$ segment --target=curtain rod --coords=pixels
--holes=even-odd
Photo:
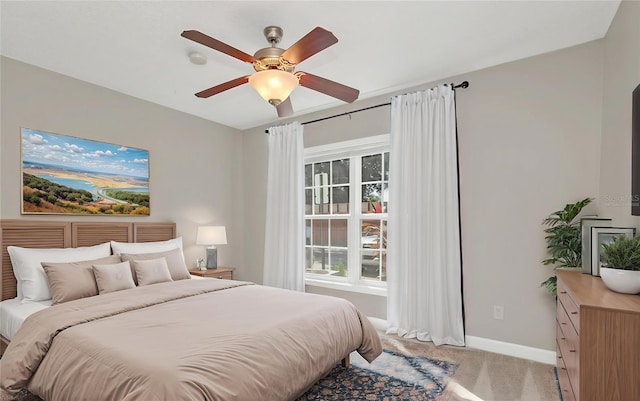
[[[389,101],[388,103],[385,103],[372,106],[343,113],[335,115],[317,119],[300,123],[303,125],[310,124],[347,115],[380,107],[392,105]],[[449,84],[455,89],[461,88],[465,89],[469,87],[469,82],[464,80],[461,84],[455,85],[453,83]],[[268,128],[264,133],[269,133]]]

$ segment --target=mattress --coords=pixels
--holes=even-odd
[[[28,302],[22,303],[20,299],[16,298],[0,302],[0,335],[6,339],[10,340],[12,339],[27,317],[36,312],[51,306],[52,301]]]

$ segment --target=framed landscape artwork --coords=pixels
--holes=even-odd
[[[149,152],[145,150],[35,130],[22,127],[21,137],[22,214],[70,214],[93,215],[150,215],[149,172]]]

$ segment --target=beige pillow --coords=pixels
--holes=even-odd
[[[185,279],[190,279],[190,275],[183,258],[182,252],[179,248],[167,251],[141,254],[130,254],[124,253],[120,254],[122,261],[129,261],[131,262],[139,260],[145,260],[156,259],[164,257],[166,261],[172,280],[175,281]],[[132,264],[132,273],[134,277],[134,281],[138,283],[135,271]]]
[[[166,260],[163,256],[162,258],[145,260],[134,260],[133,264],[139,286],[143,286],[158,283],[173,281],[170,274]]]
[[[103,294],[136,287],[131,274],[131,267],[129,261],[124,261],[124,262],[113,264],[93,265],[92,267],[95,276],[99,294]]]
[[[66,263],[41,262],[42,266],[46,274],[50,291],[52,295],[52,303],[53,305],[87,297],[95,296],[99,294],[95,278],[92,269],[92,265],[97,264],[111,264],[120,262],[120,258],[115,255],[88,261],[82,261]]]

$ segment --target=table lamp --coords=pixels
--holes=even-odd
[[[197,245],[208,245],[206,255],[207,255],[206,266],[209,269],[217,269],[217,249],[215,245],[227,244],[227,242],[225,226],[200,226],[198,228],[196,242]]]

